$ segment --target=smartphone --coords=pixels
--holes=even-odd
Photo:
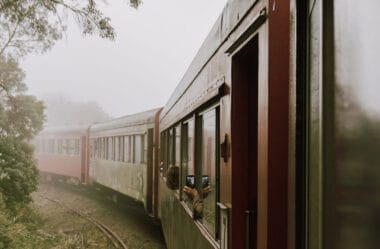
[[[193,175],[187,175],[186,178],[186,186],[190,187],[191,188],[195,188],[195,176]]]
[[[196,187],[195,180],[195,176],[193,175],[187,175],[186,178],[186,186],[191,187],[189,188],[194,188]],[[203,175],[202,178],[202,187],[204,188],[208,186],[209,186],[209,176],[205,175]]]
[[[202,178],[202,187],[204,188],[208,186],[209,186],[209,179],[208,175],[203,175]]]

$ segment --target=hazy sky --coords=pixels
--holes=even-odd
[[[116,41],[103,40],[95,36],[82,36],[74,22],[70,27],[66,37],[57,43],[52,50],[42,55],[30,55],[21,63],[27,74],[26,82],[29,87],[30,93],[40,96],[51,93],[61,93],[74,101],[97,100],[106,112],[115,117],[133,113],[164,105],[179,82],[223,8],[227,0],[144,0],[142,6],[137,10],[131,8],[122,0],[109,0],[104,12],[112,18],[112,23],[117,31]]]

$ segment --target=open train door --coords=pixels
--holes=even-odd
[[[232,232],[230,248],[239,249],[247,249],[266,248],[267,224],[267,178],[268,118],[268,88],[267,35],[266,14],[264,10],[257,18],[249,28],[237,40],[228,51],[231,55],[231,80],[232,84],[231,91],[231,121],[232,165],[232,202],[231,225]]]
[[[270,8],[261,10],[256,16],[249,27],[237,38],[228,51],[231,56],[231,121],[232,165],[232,192],[231,237],[232,241],[231,248],[236,249],[247,249],[288,248],[288,174],[289,90],[289,1],[268,1]]]

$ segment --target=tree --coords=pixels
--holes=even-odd
[[[52,47],[55,42],[62,37],[62,33],[66,30],[67,22],[69,14],[73,16],[82,30],[83,34],[92,34],[96,33],[103,38],[114,39],[116,34],[110,22],[110,18],[105,16],[98,6],[95,0],[4,0],[0,0],[0,55],[11,54],[14,56],[22,56],[32,51],[43,52]],[[130,5],[136,9],[141,3],[141,0],[129,0]]]
[[[44,120],[44,106],[42,102],[38,100],[33,96],[26,94],[27,88],[23,81],[25,76],[23,72],[20,68],[16,60],[11,57],[0,56],[0,192],[7,208],[11,210],[15,210],[17,206],[24,205],[30,201],[30,193],[36,189],[38,174],[33,157],[33,147],[28,143],[42,128]]]

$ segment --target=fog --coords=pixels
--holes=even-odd
[[[27,74],[26,81],[30,93],[40,97],[48,95],[61,95],[73,101],[97,101],[102,108],[110,115],[114,117],[130,114],[164,105],[179,82],[223,8],[228,0],[195,0],[191,1],[165,0],[145,0],[139,9],[135,10],[130,7],[123,0],[112,0],[102,7],[107,15],[111,17],[113,25],[117,32],[117,36],[115,41],[104,40],[95,36],[83,36],[74,21],[70,22],[67,32],[63,40],[57,42],[53,49],[42,55],[36,54],[27,56],[21,64]]]

